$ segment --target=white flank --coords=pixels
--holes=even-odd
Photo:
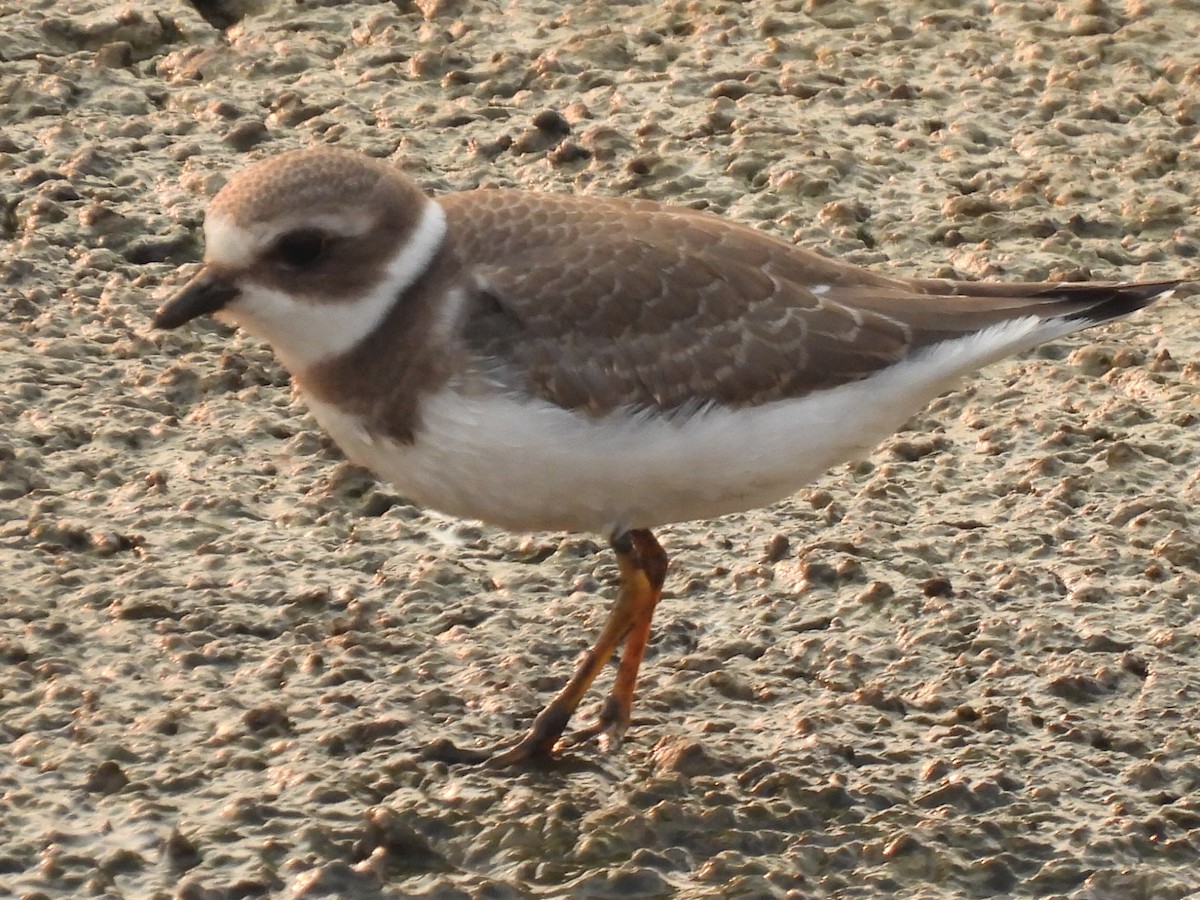
[[[289,371],[299,373],[318,363],[338,356],[350,350],[376,329],[402,293],[424,273],[440,246],[446,230],[445,214],[437,202],[426,203],[416,228],[386,267],[385,276],[372,291],[353,301],[322,302],[319,298],[299,297],[269,288],[245,278],[239,282],[242,292],[238,299],[217,314],[269,343]],[[225,246],[237,227],[218,220],[216,232],[220,246]],[[210,261],[225,261],[211,252],[213,235],[206,231]]]
[[[943,342],[867,379],[801,398],[740,409],[718,405],[686,418],[667,419],[651,414],[616,414],[593,420],[543,402],[510,395],[465,395],[445,390],[426,398],[421,407],[421,429],[414,444],[403,444],[365,433],[362,422],[329,405],[308,401],[314,415],[353,460],[372,469],[412,501],[452,515],[483,520],[513,530],[611,531],[715,516],[770,504],[796,491],[832,466],[863,455],[962,376],[990,362],[1080,327],[1083,323],[1025,317],[959,339]]]

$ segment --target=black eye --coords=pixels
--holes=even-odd
[[[327,250],[329,242],[327,235],[318,229],[304,228],[283,233],[276,241],[271,250],[271,257],[287,268],[301,270],[312,268],[319,262]]]

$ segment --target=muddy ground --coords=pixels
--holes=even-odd
[[[643,674],[634,727],[619,753],[579,747],[548,771],[499,772],[445,762],[449,747],[480,748],[516,734],[558,686],[601,623],[616,569],[602,536],[512,535],[418,510],[340,459],[264,346],[212,323],[156,334],[148,315],[195,268],[204,202],[246,160],[319,142],[391,157],[434,192],[488,185],[654,198],[706,208],[883,271],[968,278],[1193,279],[1200,249],[1200,3],[1091,2],[377,2],[0,0],[0,871],[0,893],[24,898],[97,897],[1187,897],[1200,883],[1200,629],[1200,307],[1191,288],[1133,317],[994,366],[932,406],[863,463],[841,467],[778,507],[662,530],[675,565]]]

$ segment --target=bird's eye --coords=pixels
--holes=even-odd
[[[283,266],[293,269],[302,270],[311,268],[319,262],[326,252],[329,242],[327,235],[318,229],[305,228],[286,232],[277,239],[271,250],[272,257]]]

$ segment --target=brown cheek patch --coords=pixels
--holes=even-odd
[[[303,390],[323,402],[336,404],[350,414],[360,417],[367,429],[402,442],[411,442],[419,425],[419,406],[422,395],[445,384],[453,374],[469,364],[455,342],[447,343],[439,333],[443,299],[456,283],[458,269],[450,264],[451,249],[444,245],[420,279],[401,295],[379,327],[352,351],[317,365],[296,377]]]
[[[320,262],[311,268],[291,269],[271,259],[262,261],[249,271],[249,276],[256,282],[270,289],[321,303],[351,303],[370,291],[385,278],[387,264],[399,250],[399,244],[390,238],[386,241],[371,238],[356,241],[344,239],[333,242]]]

